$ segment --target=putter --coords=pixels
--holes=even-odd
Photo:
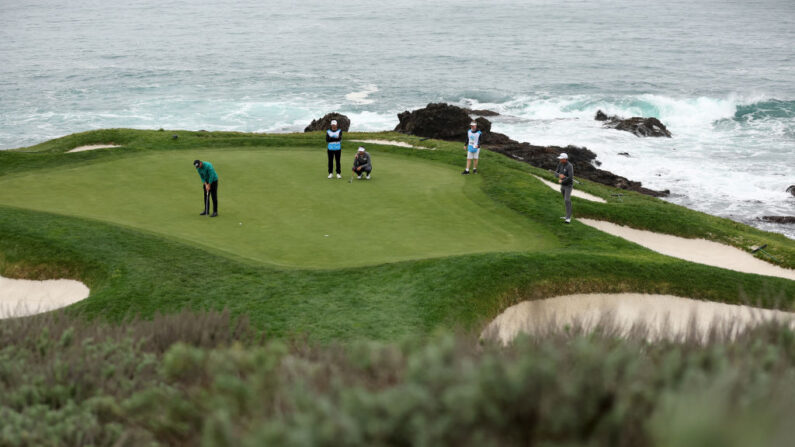
[[[767,244],[764,244],[764,245],[756,247],[751,247],[752,251],[752,253],[760,252],[764,254],[770,258],[778,262],[780,262],[779,260],[764,250],[767,246]]]
[[[556,175],[556,179],[558,174],[556,171],[549,169],[547,170],[550,172],[551,172]],[[577,184],[579,184],[581,183],[577,180],[573,178],[573,182]]]
[[[353,180],[354,176],[354,174],[352,171],[351,176],[348,183],[351,184]]]

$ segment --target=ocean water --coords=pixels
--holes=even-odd
[[[607,2],[516,0],[468,1],[316,1],[284,2],[243,0],[228,4],[213,1],[97,0],[0,0],[0,149],[25,146],[74,132],[106,127],[167,128],[281,132],[301,130],[312,119],[334,110],[350,115],[355,130],[386,130],[397,125],[396,113],[439,101],[493,109],[505,115],[494,120],[494,130],[534,144],[581,145],[596,151],[603,168],[658,189],[671,189],[670,201],[795,237],[795,227],[758,222],[761,215],[795,215],[795,199],[784,190],[795,182],[795,1],[731,1]],[[610,114],[659,117],[674,135],[673,139],[640,139],[628,133],[604,129],[592,118],[598,108]]]

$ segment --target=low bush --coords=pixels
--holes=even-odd
[[[646,343],[642,338],[620,339],[605,333],[582,334],[574,331],[537,338],[521,338],[507,348],[479,342],[473,336],[444,334],[392,344],[365,342],[342,345],[315,345],[302,340],[266,342],[242,320],[231,319],[227,313],[184,313],[117,325],[68,319],[66,315],[0,321],[0,445],[352,445],[495,445],[607,445],[611,446],[692,445],[783,445],[795,437],[795,429],[789,422],[795,408],[795,332],[772,324],[747,332],[731,342],[716,338],[706,343]]]

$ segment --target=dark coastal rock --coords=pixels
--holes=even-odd
[[[394,131],[411,134],[423,137],[464,142],[471,119],[467,111],[459,107],[443,103],[430,103],[424,108],[411,111],[404,111],[398,115],[399,122]]]
[[[761,219],[764,221],[782,224],[795,224],[795,216],[763,216]]]
[[[339,128],[346,132],[350,129],[350,119],[346,116],[339,113],[333,112],[328,114],[317,120],[313,120],[304,130],[304,132],[323,131],[330,129],[332,120],[336,120]]]
[[[657,119],[652,117],[648,118],[634,117],[626,119],[616,116],[609,116],[600,110],[598,110],[595,117],[595,120],[604,122],[603,126],[607,128],[611,128],[630,132],[639,137],[672,137],[671,133],[667,130],[666,126]]]
[[[411,111],[405,111],[397,115],[400,123],[396,126],[395,131],[429,138],[465,142],[471,119],[467,109],[444,103],[430,103],[424,108]],[[482,131],[481,143],[486,144],[507,144],[515,141],[503,134],[491,132],[491,122],[485,118],[479,117],[474,120],[478,123],[478,129]]]
[[[795,185],[790,185],[786,190],[787,193],[788,191],[791,195],[795,196]]]
[[[627,152],[619,152],[621,153],[616,154],[620,156],[631,157],[629,153]]]
[[[567,152],[571,161],[575,166],[576,176],[614,187],[630,190],[657,197],[669,195],[669,191],[656,191],[641,187],[641,182],[636,182],[597,168],[600,163],[596,159],[596,154],[585,148],[570,146],[563,148],[555,146],[535,146],[528,143],[520,143],[503,134],[491,131],[491,122],[482,116],[475,120],[483,133],[481,139],[485,149],[491,150],[544,169],[554,169],[558,164],[557,156],[562,152]],[[406,111],[398,114],[399,122],[394,131],[425,137],[464,143],[471,119],[466,109],[443,103],[430,103],[427,107],[412,111]]]
[[[471,115],[483,117],[491,117],[497,116],[501,115],[497,112],[485,109],[473,109],[465,108],[464,110],[469,114]]]
[[[632,181],[626,178],[598,168],[594,165],[596,154],[584,147],[568,146],[564,148],[556,146],[536,146],[529,143],[515,143],[510,144],[487,147],[492,150],[543,169],[555,169],[558,163],[557,157],[562,152],[566,152],[575,168],[575,176],[617,188],[634,191],[656,197],[662,197],[670,194],[670,190],[658,191],[649,189],[642,186],[641,182]]]

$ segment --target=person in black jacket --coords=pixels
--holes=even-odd
[[[566,216],[562,218],[566,224],[570,223],[572,215],[572,209],[571,196],[573,188],[574,173],[573,165],[568,160],[568,155],[565,153],[561,153],[558,158],[559,162],[555,171],[561,185],[561,192],[564,198],[566,212]]]
[[[372,164],[370,154],[366,151],[364,147],[359,147],[357,154],[354,160],[353,171],[355,175],[356,173],[358,179],[362,179],[362,175],[366,174],[366,178],[368,181],[371,177],[372,168]]]
[[[333,178],[333,163],[336,159],[336,172],[338,180],[342,178],[340,165],[341,153],[342,129],[339,129],[336,120],[331,120],[331,129],[326,131],[327,152],[328,162],[328,177],[329,179]]]

